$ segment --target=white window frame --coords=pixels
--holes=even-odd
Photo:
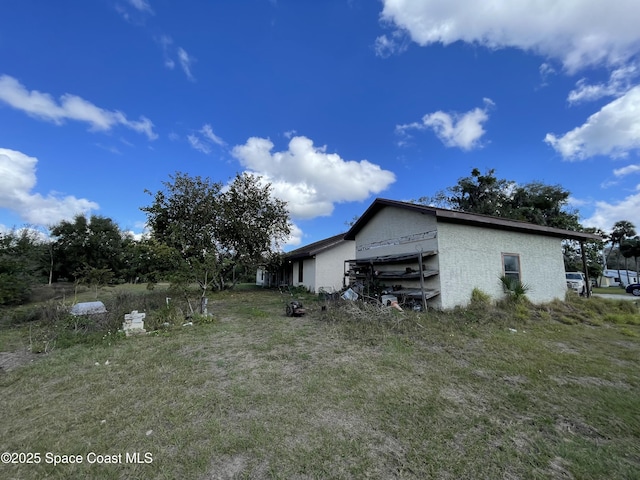
[[[506,277],[516,278],[518,281],[522,281],[522,267],[520,258],[520,254],[514,253],[505,253],[507,252],[501,254],[503,275]],[[507,270],[506,268],[507,266],[505,260],[506,257],[515,257],[517,265],[517,270]]]

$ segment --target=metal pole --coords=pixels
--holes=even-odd
[[[418,255],[418,260],[420,275],[420,285],[421,289],[422,305],[423,311],[427,312],[427,306],[424,285],[424,275],[423,268],[422,253],[422,249],[420,248]]]
[[[591,297],[591,284],[588,272],[586,257],[584,246],[584,241],[580,241],[581,257],[582,257],[583,271],[585,276],[586,288],[586,294],[587,298]]]

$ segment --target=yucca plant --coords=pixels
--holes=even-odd
[[[530,286],[524,283],[520,280],[516,278],[504,275],[500,277],[500,280],[504,290],[511,299],[516,302],[526,298],[526,293],[530,290]]]

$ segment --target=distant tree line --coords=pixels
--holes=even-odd
[[[290,232],[290,220],[285,203],[273,197],[270,185],[257,176],[239,173],[227,187],[219,182],[178,173],[163,183],[164,189],[154,193],[148,192],[153,198],[151,205],[140,208],[146,214],[149,234],[138,240],[122,230],[110,217],[79,215],[51,226],[47,236],[27,227],[0,234],[0,305],[19,304],[27,300],[33,285],[66,281],[96,287],[113,283],[144,282],[151,288],[159,281],[167,281],[186,291],[194,284],[199,285],[203,297],[209,290],[226,288],[255,274],[255,267],[266,259],[272,259]]]
[[[220,290],[252,277],[259,263],[277,264],[280,246],[290,233],[290,220],[285,203],[273,197],[270,185],[257,176],[239,173],[228,186],[207,179],[176,172],[157,192],[148,192],[152,198],[151,204],[140,209],[146,214],[150,233],[140,240],[122,231],[112,218],[80,215],[51,226],[47,236],[28,228],[0,233],[0,305],[19,304],[27,300],[33,285],[67,281],[96,287],[108,284],[128,282],[145,282],[151,287],[159,281],[167,281],[184,290],[195,284],[199,286],[202,297],[214,289]],[[603,234],[603,242],[563,242],[563,249],[566,271],[582,270],[582,247],[584,249],[590,276],[596,278],[601,275],[604,261],[609,268],[626,269],[630,263],[637,271],[640,258],[640,241],[633,224],[625,220],[616,222],[610,233],[583,227],[575,210],[570,208],[568,191],[559,185],[548,185],[538,182],[520,185],[512,181],[497,178],[493,169],[483,174],[474,168],[470,176],[461,178],[457,184],[430,197],[419,198],[416,202],[468,212],[514,219],[552,227]]]

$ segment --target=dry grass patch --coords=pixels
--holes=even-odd
[[[299,319],[284,316],[285,299],[275,291],[225,292],[213,298],[208,307],[218,319],[217,323],[174,328],[113,343],[59,349],[35,362],[0,375],[0,450],[80,454],[136,451],[152,453],[153,463],[106,465],[0,465],[2,478],[287,478],[632,478],[640,467],[640,409],[638,405],[640,341],[621,330],[639,331],[634,323],[591,325],[601,306],[574,303],[521,308],[512,315],[496,306],[485,305],[457,311],[399,314],[338,302],[325,309],[313,297],[302,297],[309,314]],[[576,325],[564,325],[553,318],[568,312],[580,319]],[[634,314],[623,306],[612,305],[608,313]]]

